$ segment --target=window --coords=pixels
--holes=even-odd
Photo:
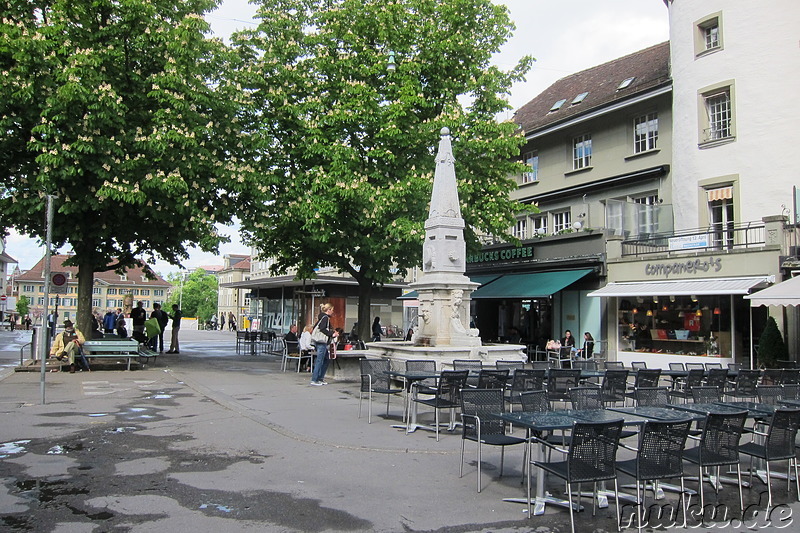
[[[606,202],[605,216],[606,214],[606,227],[615,235],[625,235],[624,228],[624,217],[625,201],[616,199],[608,199]]]
[[[633,202],[636,206],[637,231],[639,236],[647,235],[651,235],[658,232],[658,214],[660,203],[657,194],[633,198]]]
[[[571,212],[567,210],[561,212],[553,213],[553,230],[556,234],[563,231],[571,229]]]
[[[537,235],[543,235],[547,234],[547,215],[543,216],[537,216],[532,219],[534,233]]]
[[[656,149],[658,137],[658,118],[657,113],[651,113],[638,117],[634,121],[634,153],[640,153]]]
[[[108,288],[107,291],[107,295],[116,295],[118,290],[115,288]]]
[[[517,221],[512,231],[513,236],[519,239],[525,239],[527,236],[527,221],[524,219],[522,219]]]
[[[719,28],[718,24],[714,23],[715,24],[710,24],[702,28],[704,34],[705,40],[705,46],[706,50],[714,49],[719,47]]]
[[[144,296],[149,296],[150,294],[150,290],[148,289],[142,289],[140,292],[141,295]]]
[[[694,46],[695,56],[697,57],[721,50],[723,48],[722,19],[722,13],[718,12],[709,15],[695,22],[694,41]]]
[[[590,133],[573,138],[573,170],[577,170],[589,167],[591,165],[592,145],[592,141]]]
[[[556,111],[561,108],[566,101],[566,99],[561,99],[556,102],[553,105],[548,112],[552,112]]]
[[[39,297],[37,301],[37,305],[41,306],[44,305],[44,297]]]
[[[127,281],[127,274],[120,274],[120,281]]]
[[[734,216],[733,193],[733,187],[729,187],[707,190],[708,208],[712,237],[713,246],[719,248],[732,249],[734,244],[734,227],[735,221]]]
[[[101,300],[99,299],[92,299],[92,307],[100,307],[101,305]]]
[[[629,77],[624,80],[618,85],[617,90],[621,90],[626,88],[630,86],[631,84],[635,79],[635,77]]]
[[[154,291],[153,289],[153,295],[156,296],[163,296],[164,294],[164,290],[155,289]]]
[[[588,94],[588,92],[583,92],[579,94],[572,100],[571,105],[576,105],[580,103],[585,99]]]
[[[23,292],[35,292],[36,288],[34,285],[23,285]]]
[[[132,295],[137,296],[140,294],[140,290],[138,289],[132,289],[131,292]]]
[[[101,294],[101,288],[97,287],[93,287],[92,292],[92,294]]]
[[[705,102],[708,121],[707,135],[705,140],[710,141],[731,137],[731,104],[729,91],[722,92],[705,96]]]
[[[538,181],[538,171],[539,161],[538,152],[532,151],[523,154],[523,163],[531,169],[522,173],[522,183],[524,184]]]

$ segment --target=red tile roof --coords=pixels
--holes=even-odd
[[[517,110],[513,120],[522,127],[526,134],[579,115],[671,83],[669,65],[669,41],[565,77],[557,81],[535,98]],[[574,98],[584,92],[588,93],[580,103],[572,105]],[[622,89],[617,89],[622,81],[634,77],[630,85]],[[559,109],[551,112],[550,110],[556,102],[563,99],[567,99]]]
[[[102,280],[113,285],[129,285],[159,287],[172,287],[170,283],[157,274],[155,280],[145,279],[143,281],[144,272],[142,268],[138,267],[127,269],[127,281],[122,281],[117,273],[112,270],[108,271],[94,273],[95,280]],[[50,264],[51,272],[71,272],[70,282],[77,283],[77,279],[78,267],[62,265],[71,255],[59,254],[51,256]],[[15,277],[16,281],[36,281],[41,282],[43,278],[45,259],[43,256],[31,269]]]

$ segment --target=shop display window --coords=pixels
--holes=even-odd
[[[619,350],[624,351],[717,357],[731,357],[731,318],[730,300],[728,296],[659,296],[657,297],[640,297],[619,299],[618,320]]]

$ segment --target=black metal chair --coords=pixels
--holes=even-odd
[[[572,408],[578,410],[603,409],[603,393],[601,389],[597,387],[575,387],[568,390],[572,407]]]
[[[689,436],[694,440],[698,440],[698,446],[685,450],[683,459],[698,465],[699,477],[700,508],[704,509],[703,468],[717,467],[717,478],[720,466],[736,465],[741,510],[744,512],[741,478],[741,469],[739,463],[739,441],[741,437],[748,411],[741,411],[728,414],[720,414],[712,413],[708,414],[704,422],[701,437]],[[715,485],[715,490],[719,490]]]
[[[625,402],[627,387],[627,382],[629,371],[627,370],[614,369],[606,371],[601,384],[603,400],[606,403],[610,403]]]
[[[646,481],[656,482],[660,480],[680,478],[680,502],[683,513],[683,527],[686,528],[686,495],[683,464],[683,454],[691,423],[691,419],[671,421],[647,421],[641,429],[638,448],[629,447],[621,443],[622,447],[636,452],[636,458],[618,462],[617,470],[636,479],[637,526],[640,531],[643,527],[642,519],[646,506]]]
[[[507,435],[505,422],[491,415],[504,412],[504,404],[503,391],[499,389],[479,389],[466,389],[461,391],[461,408],[462,432],[461,455],[460,477],[463,477],[465,442],[469,440],[477,443],[477,492],[481,493],[481,479],[482,445],[501,446],[500,478],[503,474],[504,452],[506,446],[528,443],[526,439]]]
[[[669,388],[665,387],[641,387],[633,391],[637,406],[666,406],[670,404]]]
[[[789,400],[796,400],[800,399],[800,385],[796,384],[785,384],[781,386],[783,387],[782,399]]]
[[[515,404],[521,404],[520,395],[525,392],[532,391],[542,391],[546,395],[544,392],[544,383],[546,372],[543,370],[522,369],[515,372],[511,379],[511,385],[506,390],[506,400],[509,405],[509,411],[513,412]]]
[[[509,370],[507,369],[500,370],[496,369],[482,369],[479,374],[478,379],[477,388],[482,389],[497,389],[504,391],[508,380]]]
[[[728,384],[728,370],[721,368],[712,368],[707,371],[707,375],[705,381],[705,386],[714,386],[719,388],[722,394],[725,390]]]
[[[783,398],[784,389],[782,385],[757,385],[756,389],[758,401],[759,403],[773,405],[777,405]]]
[[[691,391],[693,403],[711,403],[720,401],[722,397],[722,392],[720,388],[715,386],[702,386],[698,387],[692,387]]]
[[[289,361],[293,360],[297,360],[297,372],[300,372],[303,360],[312,361],[313,359],[312,354],[304,350],[300,350],[299,342],[295,341],[288,341],[284,340],[283,344],[282,367],[283,372],[286,371]]]
[[[705,366],[704,364],[706,370],[709,371],[713,369],[722,369],[722,364],[720,363],[705,363]]]
[[[597,362],[593,360],[574,360],[571,364],[573,369],[585,370],[592,371],[597,371]]]
[[[681,388],[669,392],[672,397],[683,399],[684,403],[693,398],[692,396],[691,389],[702,385],[705,373],[705,369],[690,369],[682,388]]]
[[[745,399],[750,400],[757,398],[756,385],[757,387],[760,375],[760,370],[740,370],[734,382],[733,389],[726,392],[726,395],[739,400]]]
[[[675,371],[682,371],[686,370],[686,369],[683,363],[679,362],[672,362],[668,364],[669,369]]]
[[[624,369],[624,364],[620,361],[607,361],[603,364],[606,370],[617,369]]]
[[[800,369],[784,369],[782,373],[782,384],[787,385],[795,385],[800,384]]]
[[[497,370],[508,369],[512,375],[516,370],[520,370],[525,368],[525,363],[522,361],[501,361],[495,361],[495,366]]]
[[[702,363],[686,363],[685,366],[686,370],[690,370],[695,369],[705,370],[705,365]]]
[[[781,369],[768,368],[763,370],[761,376],[760,385],[779,385],[783,384],[783,370]]]
[[[371,410],[372,394],[386,394],[387,398],[387,417],[389,412],[389,401],[392,395],[402,393],[403,389],[392,388],[390,379],[386,372],[390,370],[390,361],[387,359],[360,359],[361,385],[359,395],[359,408],[358,419],[361,415],[362,400],[365,393],[368,395],[368,423],[371,423]]]
[[[453,371],[446,370],[441,372],[434,395],[430,398],[414,398],[414,401],[433,408],[434,410],[436,439],[439,440],[439,410],[446,409],[450,411],[450,417],[451,429],[453,425],[455,409],[460,407],[460,396],[461,390],[465,387],[467,378],[469,374],[469,370]]]
[[[580,500],[577,507],[572,504],[572,483],[593,483],[596,494],[597,482],[614,480],[614,486],[618,530],[619,528],[619,504],[616,465],[616,457],[623,419],[596,423],[575,422],[571,431],[571,441],[568,451],[543,442],[549,447],[566,455],[566,460],[557,462],[547,462],[533,461],[533,465],[566,481],[569,504],[571,532],[575,532],[573,507],[579,508]],[[596,495],[593,499],[593,515],[595,514]]]
[[[519,394],[521,407],[523,412],[531,412],[538,413],[547,412],[550,408],[550,404],[545,390],[535,390],[531,391],[526,391]]]
[[[640,369],[635,375],[633,388],[634,390],[626,393],[627,398],[635,399],[635,393],[638,388],[649,388],[658,387],[659,381],[660,381],[661,369],[644,369]]]
[[[569,395],[569,389],[576,387],[579,385],[581,371],[576,369],[550,369],[547,375],[547,398],[552,402],[566,402],[570,400]]]
[[[483,367],[481,360],[452,360],[453,370],[460,371],[466,370],[470,372],[467,380],[467,384],[472,387],[477,387],[478,383],[478,375]]]
[[[647,369],[647,365],[646,362],[631,362],[631,368],[636,370]]]
[[[764,443],[750,442],[743,444],[739,447],[739,452],[751,456],[750,467],[750,480],[752,486],[752,478],[753,466],[752,461],[754,457],[761,459],[766,462],[766,470],[768,493],[767,509],[772,506],[772,496],[770,476],[770,461],[788,460],[787,483],[787,494],[790,493],[791,470],[794,465],[794,470],[798,500],[800,500],[800,478],[798,478],[798,472],[795,441],[800,423],[800,408],[778,408],[773,415],[767,433],[757,433],[764,439]]]
[[[743,366],[739,363],[728,363],[727,366],[728,370],[733,372],[737,372],[741,370]]]

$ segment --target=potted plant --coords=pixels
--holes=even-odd
[[[764,368],[777,368],[779,360],[788,360],[788,349],[786,344],[774,318],[769,316],[764,329],[759,340],[758,349],[758,361],[760,366]]]

